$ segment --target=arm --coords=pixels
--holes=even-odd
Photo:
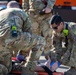
[[[47,0],[47,7],[52,9],[54,5],[56,0]]]
[[[57,60],[61,60],[60,59],[63,53],[62,44],[62,38],[59,36],[61,35],[55,34],[53,40],[53,44],[55,48],[56,58]]]
[[[32,29],[30,28],[32,28],[31,25],[31,23],[32,25],[31,20],[26,12],[23,12],[23,27],[22,27],[24,32],[30,32],[30,34]]]
[[[69,61],[73,63],[70,63],[70,66],[72,64],[73,66],[73,64],[75,61],[74,62],[75,58],[76,55],[74,55],[76,50],[75,46],[76,48],[76,32],[75,34],[76,28],[74,28],[76,27],[72,28],[69,30],[69,34],[68,39],[69,37],[68,42],[68,47],[66,52],[61,59],[62,64],[67,64]]]
[[[47,0],[47,5],[45,9],[44,8],[45,12],[46,13],[50,13],[54,5],[56,0]]]

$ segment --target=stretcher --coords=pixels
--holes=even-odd
[[[38,71],[38,75],[48,75],[48,73],[44,71]],[[12,71],[11,74],[21,75],[21,72],[19,71]],[[65,75],[61,72],[54,72],[53,75]]]
[[[61,72],[54,72],[53,75],[65,75]],[[38,72],[38,75],[48,75],[48,73],[44,72]]]
[[[21,71],[12,70],[11,73],[12,74],[21,75]],[[38,75],[48,75],[48,73],[44,71],[35,71],[38,72]],[[63,73],[61,72],[53,72],[53,75],[63,75]],[[13,61],[18,60],[14,57],[12,57],[12,61],[15,62]],[[51,66],[55,63],[53,62],[49,65]],[[60,63],[58,63],[58,66],[60,66]]]

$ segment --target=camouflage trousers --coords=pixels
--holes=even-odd
[[[32,22],[32,32],[36,34],[44,37],[46,41],[46,44],[44,52],[46,55],[47,51],[48,53],[49,51],[52,47],[53,43],[53,37],[52,39],[53,33],[52,27],[51,29],[50,26],[48,22],[49,22],[51,16],[52,16],[51,12],[50,14],[40,15],[39,14],[36,10],[36,12],[34,11],[35,12],[30,12],[30,14],[29,14],[31,18]]]
[[[31,46],[31,49],[29,55],[29,59],[27,59],[27,61],[23,67],[22,70],[22,75],[23,75],[27,74],[28,75],[28,73],[26,72],[30,72],[29,73],[29,75],[34,75],[34,71],[36,66],[36,62],[34,61],[38,61],[38,60],[42,53],[44,49],[45,43],[45,39],[43,37],[39,36],[33,34],[30,39],[32,39],[27,41],[30,41],[29,46]],[[26,50],[26,49],[25,48],[25,50]],[[36,74],[36,73],[35,72],[35,74]]]
[[[4,65],[0,64],[0,75],[7,75],[8,74],[8,70]]]
[[[1,63],[0,67],[1,65],[0,69],[3,70],[1,71],[5,73],[1,74],[0,75],[4,75],[2,74],[6,75],[8,71],[9,72],[10,72],[12,68],[12,63],[11,56],[10,52],[6,49],[7,50],[3,49],[5,50],[0,51],[0,65]]]

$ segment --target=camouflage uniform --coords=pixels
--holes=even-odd
[[[53,42],[54,47],[53,52],[54,52],[52,56],[53,56],[53,60],[56,61],[60,61],[61,58],[66,51],[67,47],[65,45],[65,37],[63,33],[55,33],[57,32],[54,33]],[[63,45],[63,43],[64,43],[64,44]]]
[[[53,45],[54,47],[50,50],[49,55],[52,61],[60,61],[61,57],[66,51],[67,47],[66,49],[65,42],[65,37],[62,32],[62,34],[56,33],[54,33],[53,40]]]
[[[7,75],[7,73],[11,71],[12,67],[12,63],[11,56],[10,52],[6,49],[3,48],[2,50],[0,45],[0,75]],[[2,43],[1,42],[1,44],[2,44]]]
[[[24,11],[27,11],[29,8],[29,0],[22,0],[22,7]]]
[[[4,17],[3,21],[2,19],[4,15],[1,16],[2,15],[0,15],[1,17],[0,18],[0,27],[1,25],[0,32],[0,75],[7,75],[7,73],[11,71],[12,67],[11,52],[10,54],[9,49],[6,48],[5,39],[6,38],[4,34],[4,32],[6,28],[6,26],[4,29],[4,22],[2,22],[6,19]],[[3,12],[1,11],[0,11],[0,14]]]
[[[62,44],[62,40],[60,40],[60,42],[57,44],[56,50],[61,51],[61,52],[58,53],[57,51],[57,57],[61,55],[62,56],[60,62],[61,60],[62,64],[67,65],[71,67],[75,67],[64,74],[67,75],[76,75],[76,62],[75,64],[76,60],[76,52],[75,54],[76,50],[76,24],[74,22],[73,24],[71,23],[69,24],[68,25],[68,29],[69,33],[67,37],[68,37],[68,46],[67,46],[63,54],[62,53],[63,52],[62,50],[63,50],[61,44],[59,43],[61,42]],[[62,32],[59,36],[63,38],[61,39],[65,39],[65,37],[63,33]],[[66,26],[66,24],[64,24],[64,29]]]
[[[53,33],[51,32],[54,31],[50,28],[49,23],[50,22],[48,22],[50,18],[52,15],[52,13],[47,14],[43,15],[41,15],[40,16],[39,11],[42,10],[45,6],[51,8],[51,10],[55,2],[55,0],[46,0],[47,2],[47,6],[41,1],[43,0],[28,0],[29,6],[29,11],[27,11],[29,14],[31,18],[32,22],[32,33],[34,33],[38,35],[40,35],[44,37],[45,37],[46,41],[47,45],[46,43],[45,51],[44,51],[47,56],[48,49],[49,51],[52,47],[52,41],[53,43],[52,37]]]
[[[30,72],[34,70],[35,66],[36,66],[34,62],[33,63],[34,60],[39,58],[41,54],[44,49],[45,43],[45,39],[43,37],[39,36],[36,35],[31,33],[31,23],[30,19],[27,14],[28,13],[26,13],[20,9],[16,8],[11,8],[4,10],[0,12],[0,20],[1,32],[0,36],[5,38],[3,38],[3,42],[5,43],[7,49],[11,50],[15,50],[15,51],[20,49],[21,50],[25,50],[26,52],[35,47],[36,48],[35,53],[32,57],[30,53],[30,60],[28,60],[26,64],[28,65],[25,65],[23,69],[24,70],[25,70],[25,71],[22,72],[24,72],[27,70],[25,69],[28,67],[28,70],[30,68],[31,69]],[[13,37],[11,31],[12,31],[11,26],[14,26],[14,24],[17,28],[17,32],[18,36],[17,37]],[[25,66],[27,66],[27,67],[25,68]],[[25,73],[21,74],[23,75]]]
[[[0,64],[0,75],[7,75],[8,71],[8,70],[4,65]]]

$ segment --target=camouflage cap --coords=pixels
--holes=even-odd
[[[20,8],[20,6],[18,2],[16,1],[10,1],[9,3],[8,1],[7,8]]]

